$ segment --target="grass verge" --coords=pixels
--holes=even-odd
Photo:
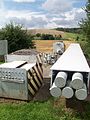
[[[65,104],[64,103],[60,103],[61,101],[59,100],[51,99],[45,102],[38,102],[22,103],[18,104],[12,103],[14,104],[10,103],[4,103],[0,104],[0,120],[90,120],[90,103],[85,102],[81,103],[83,106],[84,110],[79,112],[75,110],[70,108],[66,108]]]
[[[64,38],[74,40],[78,40],[76,39],[81,40],[82,39],[82,35],[81,34],[71,33],[65,32]]]

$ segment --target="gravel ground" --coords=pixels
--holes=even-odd
[[[23,49],[16,51],[10,54],[19,55],[36,55],[40,53],[41,52],[36,51],[36,49]]]

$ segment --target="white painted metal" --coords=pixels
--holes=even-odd
[[[80,46],[81,45],[74,43],[76,44],[71,44],[68,48],[63,54],[51,68],[51,70],[59,70],[63,71],[61,70],[66,71],[74,71],[78,72],[76,71],[85,72],[90,72],[90,69],[87,62],[85,57]]]
[[[72,77],[72,80],[70,84],[71,84],[71,85],[74,89],[78,89],[82,88],[84,84],[83,83],[83,75],[80,73],[74,73]]]
[[[56,83],[53,83],[52,87],[50,89],[50,94],[54,97],[60,97],[61,95],[61,89],[54,84]]]
[[[1,68],[16,68],[23,64],[28,63],[25,61],[12,61],[14,62],[5,63],[1,64],[0,67]]]
[[[67,73],[63,72],[59,72],[56,77],[55,80],[55,84],[56,86],[61,88],[65,86],[67,77]]]
[[[27,72],[29,70],[37,64],[35,63],[28,63],[30,64],[26,64],[21,67],[21,68],[26,70]]]
[[[72,98],[74,94],[73,89],[71,87],[67,86],[64,88],[63,88],[62,92],[62,96],[64,96],[66,98]]]
[[[87,88],[85,84],[84,83],[84,87],[82,89],[76,90],[75,95],[78,100],[85,100],[87,97]]]

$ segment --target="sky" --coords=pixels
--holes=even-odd
[[[64,28],[71,27],[79,27],[79,24],[78,24],[81,20],[86,18],[86,15],[84,10],[82,9],[85,7],[87,0],[0,0],[0,28],[5,27],[5,25],[11,22],[13,22],[17,24],[21,24],[26,28],[31,29],[46,28],[50,29],[60,27],[66,27]]]

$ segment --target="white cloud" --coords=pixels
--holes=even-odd
[[[8,10],[6,15],[5,18],[6,20],[15,22],[15,23],[19,24],[23,24],[25,27],[30,28],[45,28],[43,27],[47,24],[48,20],[46,16],[40,12],[33,12],[29,10],[22,10],[20,11],[16,10]]]
[[[3,20],[3,25],[6,21],[7,24],[9,21],[14,21],[15,23],[22,24],[26,27],[29,28],[47,28],[62,27],[76,27],[78,26],[78,22],[82,19],[80,18],[85,18],[85,12],[81,9],[77,9],[73,8],[72,10],[64,13],[63,12],[61,17],[58,13],[58,18],[56,15],[56,17],[52,15],[53,16],[49,16],[49,14],[47,15],[48,14],[43,14],[40,12],[32,12],[28,10],[16,11],[18,10],[8,10],[6,14],[4,10],[2,13],[3,13],[1,17],[0,18],[4,18],[0,20],[1,24]]]
[[[32,28],[30,29],[35,28],[45,28],[45,25],[48,23],[47,20],[44,19],[43,16],[39,17],[40,16],[33,16],[35,15],[31,16],[31,18],[30,19],[26,18],[21,18],[13,17],[9,19],[17,24],[21,24],[24,25],[25,28]]]
[[[44,4],[42,6],[44,9],[54,13],[57,13],[64,12],[71,9],[73,5],[73,2],[75,1],[71,0],[51,0],[53,1],[49,0],[46,0]]]
[[[54,22],[48,22],[45,26],[45,28],[54,29],[52,28],[57,28],[59,26]]]
[[[35,0],[12,0],[15,2],[20,2],[18,3],[25,2],[35,2]]]
[[[37,13],[32,12],[28,10],[24,10],[20,11],[16,10],[8,10],[6,17],[9,18],[16,17],[22,19],[20,18],[24,19],[22,18],[30,19],[31,17],[31,15],[35,14],[36,16]]]
[[[78,26],[78,22],[82,20],[81,19],[86,17],[85,12],[80,8],[72,8],[72,2],[70,3],[68,2],[67,4],[69,5],[64,4],[64,3],[69,0],[62,0],[64,1],[58,0],[52,0],[52,3],[51,0],[48,0],[43,4],[44,8],[44,10],[46,5],[47,7],[46,8],[48,10],[50,10],[50,12],[43,13],[41,12],[34,12],[31,10],[7,10],[5,9],[5,5],[3,4],[3,0],[1,0],[0,3],[0,28],[4,26],[7,23],[9,23],[9,21],[13,21],[17,23],[22,24],[26,27],[29,28],[46,28],[63,27],[76,27]],[[47,5],[46,3],[47,2],[51,2]],[[63,5],[62,9],[61,7],[60,9],[61,5]],[[27,0],[22,0],[22,1],[26,1]],[[58,4],[58,6],[55,6],[56,5]],[[72,0],[73,2],[75,1],[73,0]],[[66,6],[67,8],[67,9],[65,8]],[[52,14],[50,13],[53,12]],[[31,0],[28,0],[29,1]],[[55,5],[54,4],[55,2]]]
[[[73,8],[72,10],[67,12],[63,13],[64,17],[62,18],[57,18],[51,19],[53,20],[51,21],[56,23],[58,27],[62,27],[60,26],[65,27],[78,27],[79,25],[79,21],[80,23],[81,19],[86,17],[85,12],[80,8]]]

